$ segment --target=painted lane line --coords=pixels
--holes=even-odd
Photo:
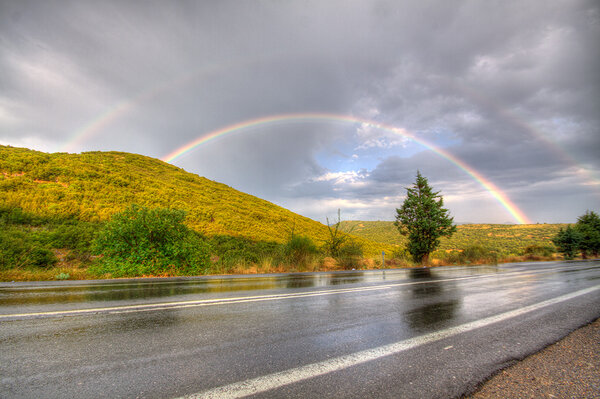
[[[298,367],[248,380],[230,384],[202,392],[185,396],[180,399],[221,398],[238,398],[261,393],[305,380],[337,371],[392,355],[426,344],[434,342],[496,323],[575,298],[599,290],[600,284],[592,287],[560,296],[531,305],[443,330],[412,338],[387,345]]]
[[[240,297],[225,298],[172,302],[122,306],[97,308],[43,312],[15,314],[6,314],[0,315],[0,319],[4,318],[23,317],[46,316],[57,316],[96,313],[106,312],[110,313],[112,312],[119,313],[127,311],[158,310],[189,307],[249,302],[301,297],[344,293],[348,292],[367,291],[377,289],[388,289],[389,285],[386,286],[366,287],[351,289],[340,289],[301,293],[277,294],[271,295]]]
[[[120,306],[84,309],[51,311],[14,314],[0,314],[0,321],[4,319],[16,319],[42,317],[56,317],[103,313],[111,314],[173,309],[231,304],[288,299],[350,293],[385,290],[403,286],[417,285],[435,283],[478,279],[526,276],[537,274],[553,273],[553,270],[521,271],[510,272],[499,275],[495,273],[485,275],[471,276],[434,280],[421,281],[342,289],[331,289],[298,293],[279,294],[256,296],[225,298],[198,300]]]
[[[240,297],[185,301],[124,306],[85,309],[44,312],[0,315],[0,319],[15,318],[21,318],[41,316],[60,316],[84,314],[97,313],[120,313],[141,311],[160,310],[182,308],[197,307],[215,305],[253,302],[319,296],[324,296],[338,294],[385,290],[399,286],[422,284],[432,283],[432,281],[404,283],[342,289],[333,289],[300,293],[279,294],[258,296]],[[435,282],[453,281],[457,280],[472,279],[476,277],[464,277],[455,279],[435,280]]]

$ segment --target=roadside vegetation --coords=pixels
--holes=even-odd
[[[115,277],[150,275],[196,275],[205,274],[209,269],[210,247],[202,237],[184,224],[185,212],[177,210],[159,208],[151,209],[139,206],[134,204],[121,213],[116,214],[107,222],[99,230],[94,242],[94,252],[100,257],[90,271],[99,275],[105,274]]]
[[[52,280],[154,276],[178,276],[211,274],[256,273],[353,269],[374,265],[364,258],[361,244],[349,237],[332,254],[330,239],[317,244],[309,237],[291,232],[283,243],[272,241],[256,241],[241,237],[222,235],[207,236],[187,227],[185,211],[165,208],[148,208],[134,204],[105,222],[88,222],[70,218],[53,217],[41,217],[18,208],[0,205],[0,280]],[[346,234],[339,230],[339,222],[336,238]]]
[[[92,243],[99,227],[98,223],[85,222],[70,218],[45,217],[25,212],[20,208],[0,205],[0,280],[32,280],[41,279],[46,280],[58,278],[63,279],[73,278],[78,279],[86,278],[90,275],[86,270],[92,259]]]
[[[597,213],[588,210],[585,214],[579,217],[577,222],[572,229],[570,225],[564,230],[561,228],[553,240],[559,251],[564,254],[565,259],[573,259],[579,252],[584,260],[589,256],[597,258],[600,252],[600,218]]]
[[[344,222],[339,211],[336,220],[325,225],[303,217],[268,202],[192,174],[157,160],[133,154],[119,153],[48,154],[24,149],[0,146],[0,280],[56,280],[123,277],[290,272],[421,266],[424,254],[408,246],[410,237],[402,236],[393,222]],[[594,256],[598,255],[598,215],[587,211],[572,228],[566,225],[461,225],[449,238],[447,234],[427,248],[427,265],[472,264]],[[385,251],[385,265],[382,264],[381,252]]]
[[[499,262],[506,262],[526,260],[549,260],[558,254],[553,239],[561,228],[566,228],[568,224],[543,224],[521,225],[485,224],[465,224],[456,226],[457,230],[450,238],[442,237],[438,248],[431,253],[431,262],[435,264],[454,264],[465,259],[472,262],[476,253],[485,254],[484,258],[497,257]],[[393,245],[400,250],[406,247],[407,238],[399,234],[394,222],[388,221],[343,221],[342,226],[346,229],[353,228],[353,235],[360,236],[366,239]],[[460,256],[467,248],[472,255],[466,259],[464,255]]]
[[[338,235],[343,235],[344,223],[339,220],[331,226],[332,237],[318,244],[308,237],[290,231],[285,242],[255,241],[244,238],[222,235],[206,236],[186,227],[184,211],[165,209],[153,209],[133,205],[107,222],[87,222],[69,218],[42,217],[26,212],[19,208],[0,206],[0,280],[53,280],[153,276],[168,276],[317,271],[322,270],[345,270],[383,267],[381,257],[366,257],[360,245],[349,236],[340,247],[333,244]],[[471,238],[470,243],[463,238],[454,243],[468,242],[466,246],[453,249],[439,249],[432,252],[429,262],[431,266],[449,265],[490,264],[519,261],[559,259],[562,246],[556,247],[551,241],[567,231],[577,232],[574,226],[561,231],[561,225],[552,225],[556,235],[547,239],[549,225],[511,226],[470,225],[457,227],[457,236],[465,226]],[[408,251],[406,246],[398,245],[395,250],[386,252],[385,267],[410,267],[421,266]],[[488,245],[496,242],[488,231],[513,232],[512,236],[500,233],[498,239],[523,240],[524,246],[511,253],[506,253]],[[369,223],[381,227],[383,222],[358,222],[353,233],[358,234]],[[581,250],[573,250],[572,255],[564,253],[566,259],[582,255]],[[588,250],[585,256],[598,256]],[[540,237],[534,244],[534,235]],[[385,222],[394,228],[393,222]]]

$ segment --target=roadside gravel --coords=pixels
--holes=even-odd
[[[596,321],[571,333],[562,340],[512,366],[501,371],[481,386],[470,398],[477,399],[500,398],[600,398],[600,318]]]

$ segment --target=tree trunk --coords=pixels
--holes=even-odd
[[[425,254],[424,254],[421,260],[421,264],[423,267],[427,267],[429,262],[429,253]]]

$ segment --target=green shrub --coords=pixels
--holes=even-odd
[[[67,280],[71,278],[70,274],[66,273],[60,273],[54,277],[56,278],[54,279],[59,280]]]
[[[462,252],[457,250],[452,250],[448,252],[443,250],[439,250],[434,252],[433,257],[441,260],[447,264],[460,264],[465,262]]]
[[[336,259],[339,265],[340,265],[345,269],[354,269],[359,267],[363,255],[363,251],[362,246],[358,243],[354,241],[348,241],[340,248],[338,257]]]
[[[53,252],[47,246],[40,242],[35,240],[31,234],[14,227],[5,226],[0,231],[0,270],[6,270],[14,268],[39,267],[50,267],[56,263],[57,259]]]
[[[159,208],[153,209],[132,205],[124,211],[114,215],[98,234],[95,243],[95,249],[102,257],[98,264],[92,268],[92,272],[99,274],[111,273],[114,277],[127,276],[156,275],[195,275],[207,272],[210,262],[210,248],[201,236],[191,230],[183,224],[185,217],[185,211]]]
[[[460,256],[461,263],[469,264],[472,263],[490,263],[497,264],[498,260],[498,256],[497,252],[484,247],[480,245],[472,245],[465,248],[462,252]]]
[[[75,251],[77,255],[88,254],[93,250],[92,245],[98,232],[100,225],[87,222],[81,222],[71,221],[59,225],[56,229],[53,230],[50,236],[50,244],[55,248],[66,248]]]
[[[52,251],[48,248],[39,246],[35,246],[30,249],[27,255],[31,266],[38,267],[49,267],[54,265],[58,261],[56,257]]]
[[[399,247],[392,253],[391,258],[394,259],[404,261],[411,261],[412,263],[412,256],[408,251],[406,247]]]
[[[215,255],[219,264],[227,269],[235,266],[261,263],[265,258],[276,259],[281,257],[282,245],[274,242],[253,241],[245,238],[219,235],[208,238],[212,250],[212,254]]]
[[[317,247],[311,239],[305,236],[293,235],[288,241],[283,248],[285,259],[289,264],[296,266],[305,266],[312,261],[314,257],[318,252]]]
[[[7,205],[0,205],[0,224],[23,225],[29,225],[38,226],[43,222],[43,218],[23,211],[21,208]]]
[[[535,245],[530,245],[524,248],[522,254],[527,257],[531,259],[531,258],[542,257],[551,257],[556,252],[556,248],[552,246],[548,245],[543,245],[533,244]]]

